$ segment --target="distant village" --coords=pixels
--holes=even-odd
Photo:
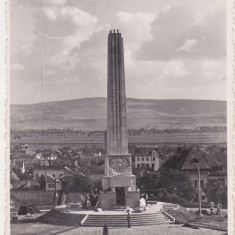
[[[192,144],[176,145],[172,144],[162,145],[147,145],[129,145],[129,151],[132,155],[132,164],[133,174],[136,175],[136,182],[138,190],[142,193],[148,193],[150,200],[158,200],[169,202],[179,203],[182,205],[196,205],[198,200],[197,198],[198,178],[198,166],[200,166],[201,177],[200,184],[202,191],[201,197],[202,203],[206,204],[212,199],[221,200],[225,206],[227,202],[227,149],[226,144]],[[10,161],[11,205],[13,208],[25,202],[38,206],[49,205],[53,205],[53,197],[55,190],[57,193],[57,205],[65,204],[67,200],[71,202],[73,196],[78,197],[79,193],[88,192],[93,188],[101,189],[101,178],[104,174],[104,166],[105,146],[88,144],[78,148],[73,148],[69,146],[65,146],[60,148],[42,149],[35,149],[35,147],[26,143],[11,146]]]

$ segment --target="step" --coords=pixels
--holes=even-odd
[[[105,222],[103,221],[110,222],[124,222],[128,220],[124,219],[126,220],[92,220],[88,219],[84,222]],[[166,219],[167,218],[163,218],[159,219],[155,219],[141,220],[130,220],[133,222],[143,222],[154,221],[158,222],[156,221],[165,221]]]
[[[109,223],[103,222],[105,223],[84,223],[83,226],[93,226],[95,227],[104,226],[104,224],[107,224],[109,226],[121,226],[119,227],[125,226],[128,224],[126,223]],[[170,224],[169,223],[168,221],[164,221],[160,222],[156,222],[140,223],[130,223],[134,226],[150,225],[166,224]]]
[[[123,215],[89,215],[83,225],[83,226],[92,227],[103,227],[105,223],[106,224],[110,227],[127,227],[127,219],[125,214],[121,214]],[[144,214],[132,214],[131,225],[134,226],[155,225],[164,224],[168,224],[172,223],[165,215],[160,212],[159,213],[157,212],[158,213]]]
[[[83,224],[84,226],[89,225],[94,225],[92,226],[99,225],[101,226],[105,224],[110,225],[125,225],[128,223],[126,222],[120,222],[122,223],[118,222],[120,223],[109,222],[103,221],[105,222],[95,223],[96,222],[92,223],[85,223]],[[150,222],[131,222],[131,224],[135,225],[139,226],[137,225],[148,224],[160,224],[165,223],[169,223],[172,221],[152,221]]]
[[[96,218],[98,219],[91,218],[87,218],[86,222],[87,221],[124,221],[128,220],[125,218],[121,218],[117,219],[113,218],[105,218],[107,219],[101,218]],[[130,220],[135,221],[143,221],[150,220],[154,220],[159,221],[157,220],[167,219],[164,217],[160,217],[158,218],[133,218]]]
[[[85,224],[82,226],[87,227],[102,227],[105,225],[103,224],[107,224],[107,226],[110,227],[126,227],[128,226],[126,222],[126,224],[122,223],[124,224],[108,224],[109,223],[99,224],[95,224],[91,223],[93,224]],[[147,226],[156,225],[171,224],[172,222],[165,221],[167,222],[151,223],[139,223],[137,224],[131,223],[131,226]]]
[[[102,220],[117,220],[115,221],[120,220],[124,220],[128,219],[126,217],[120,218],[114,218],[116,217],[108,218],[109,217],[105,218],[98,218],[90,217],[92,218],[87,218],[87,220],[92,220],[96,221],[97,219],[97,221]],[[132,216],[131,220],[135,221],[133,220],[150,220],[148,219],[152,220],[155,219],[153,220],[165,219],[165,217],[161,216],[157,217],[140,217],[136,218],[138,217],[133,218]]]
[[[126,215],[89,215],[90,219],[91,217],[94,218],[126,218]],[[160,217],[164,217],[164,215],[162,214],[157,214],[151,215],[147,214],[137,215],[133,215],[132,213],[131,217],[134,218],[149,218],[158,217],[156,218]]]
[[[119,222],[123,222],[127,221],[126,219],[120,220],[91,220],[89,219],[84,222],[97,222],[95,223],[100,222],[105,222],[103,221],[108,222],[113,222],[111,221]],[[167,220],[164,218],[160,218],[162,219],[149,219],[143,220],[144,219],[137,220],[133,220],[133,219],[130,221],[135,222],[143,222],[154,221],[158,222],[156,221],[163,221]]]

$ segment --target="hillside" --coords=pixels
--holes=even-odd
[[[197,126],[226,126],[226,101],[190,100],[163,100],[141,99],[136,99],[128,98],[127,101],[128,128],[155,128],[159,129],[172,128],[194,128]],[[36,129],[59,128],[70,128],[84,130],[101,130],[106,129],[106,98],[84,98],[82,99],[50,102],[27,105],[11,105],[11,113],[10,117],[11,123],[11,129]]]

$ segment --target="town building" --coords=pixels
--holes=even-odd
[[[13,166],[14,164],[16,168],[17,167],[19,170],[20,168],[20,171],[23,175],[25,172],[25,164],[24,160],[19,160],[13,159]]]
[[[21,146],[21,152],[25,154],[28,154],[30,150],[29,149],[29,145],[28,144],[24,144],[22,145]]]
[[[220,149],[213,146],[206,148],[198,146],[195,146],[184,152],[180,154],[177,154],[173,156],[164,163],[162,165],[161,169],[170,169],[177,173],[182,173],[191,183],[193,187],[197,188],[199,184],[198,179],[199,181],[198,172],[200,172],[200,185],[202,189],[204,188],[210,180],[215,180],[220,182],[221,186],[227,185],[227,158],[225,152]],[[202,190],[202,201],[206,202],[207,200],[205,194]]]
[[[35,163],[35,169],[34,167],[33,172],[34,178],[39,178],[43,175],[45,178],[46,174],[47,174],[57,178],[62,177],[60,176],[64,175],[64,168],[63,166],[53,165],[49,166],[45,166],[37,165]]]
[[[134,158],[134,168],[137,169],[143,169],[151,171],[158,171],[158,168],[159,170],[161,159],[160,161],[159,156],[155,150],[153,150],[150,155],[135,155]]]
[[[61,181],[57,178],[56,178],[49,174],[46,174],[45,177],[45,189],[48,191],[55,190],[53,191],[57,190],[57,191],[61,190]]]

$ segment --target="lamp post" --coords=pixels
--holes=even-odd
[[[55,184],[54,191],[54,209],[56,206],[56,197],[57,199],[56,190],[56,175],[55,177],[54,186]]]
[[[198,178],[198,196],[199,210],[199,216],[201,216],[201,182],[200,177],[201,179],[200,172],[200,165],[198,159],[195,158],[193,161],[193,163],[197,163]]]
[[[199,214],[201,217],[201,187],[200,172],[200,166],[198,161],[198,195],[199,209]]]

